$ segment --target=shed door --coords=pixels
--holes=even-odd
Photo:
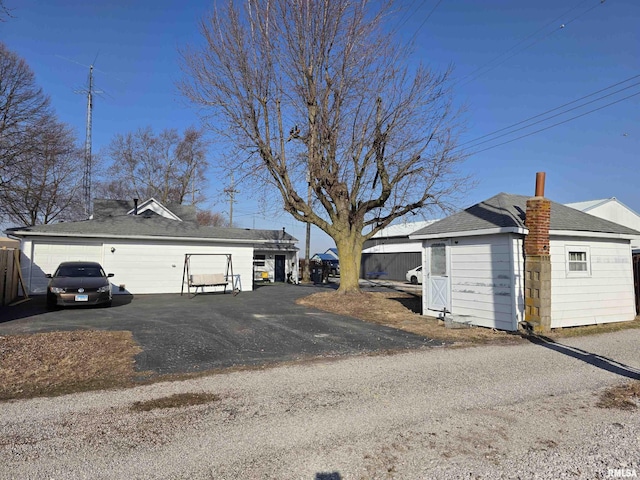
[[[440,241],[429,244],[429,266],[427,284],[428,308],[432,310],[442,310],[446,308],[447,311],[451,311],[450,298],[450,281],[449,272],[448,249],[447,243]]]
[[[58,265],[62,262],[67,261],[94,261],[102,263],[102,243],[71,243],[67,244],[59,243],[34,243],[30,277],[30,284],[29,289],[32,294],[45,294],[48,281],[44,274],[53,274]]]

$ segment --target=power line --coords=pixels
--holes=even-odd
[[[409,43],[412,43],[415,39],[416,36],[420,30],[426,23],[443,0],[438,0],[435,5],[430,11],[422,22],[415,31],[411,38]]]
[[[470,77],[473,77],[461,85],[466,85],[474,81],[478,78],[506,62],[515,56],[537,44],[554,34],[563,29],[568,25],[600,5],[606,0],[598,0],[598,3],[569,20],[563,23],[559,26],[545,35],[516,51],[511,55],[505,58],[500,62],[490,66],[495,61],[508,54],[521,45],[537,35],[551,25],[556,23],[562,18],[584,4],[587,0],[582,1],[559,16],[549,22],[505,51],[463,77],[452,85],[456,85],[464,81]],[[489,66],[491,67],[482,72],[480,72]]]
[[[508,126],[465,142],[458,145],[458,148],[471,144],[475,144],[469,148],[473,148],[480,145],[514,133],[559,116],[569,112],[609,97],[633,87],[640,85],[640,82],[638,82],[602,96],[598,98],[581,104],[551,116],[547,117],[514,130],[513,128],[553,112],[559,110],[588,98],[625,83],[638,78],[640,75],[636,75],[622,81],[581,97],[577,99],[523,120]],[[478,141],[488,137],[495,137],[481,142]],[[511,130],[498,136],[495,135],[506,130]]]
[[[479,150],[469,153],[464,154],[470,156],[516,141],[538,133],[555,127],[597,111],[618,103],[633,97],[640,95],[640,92],[637,92],[597,108],[583,113],[565,120],[529,133],[504,142]]]
[[[413,13],[421,8],[425,4],[427,0],[423,0],[417,8],[413,8],[414,4],[419,0],[413,0],[410,5],[407,6],[405,10],[398,22],[398,23],[394,30],[398,30],[405,25],[408,20],[412,17]]]

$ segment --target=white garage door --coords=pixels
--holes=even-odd
[[[62,262],[67,261],[94,261],[102,263],[103,255],[103,250],[102,243],[78,243],[74,244],[48,243],[34,243],[29,289],[32,294],[45,294],[48,281],[45,275],[49,273],[53,274],[58,265]]]

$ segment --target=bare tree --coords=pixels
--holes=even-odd
[[[398,43],[385,24],[392,12],[391,5],[360,0],[244,0],[242,8],[237,0],[229,0],[225,6],[215,10],[199,24],[206,46],[181,52],[186,78],[180,85],[183,94],[207,112],[206,123],[249,158],[233,167],[248,177],[269,181],[279,191],[286,211],[302,222],[314,224],[334,239],[339,252],[341,271],[340,293],[358,292],[362,243],[398,217],[426,208],[443,206],[466,182],[455,170],[461,157],[454,152],[459,114],[453,107],[449,84],[450,70],[437,75],[421,65],[408,65],[409,50]],[[307,171],[313,201],[309,202],[307,194]]]
[[[229,223],[223,214],[207,210],[198,210],[196,216],[197,224],[203,226],[220,227],[226,227],[230,226]]]
[[[10,184],[0,186],[0,202],[3,208],[3,212],[9,220],[21,225],[47,224],[57,220],[76,220],[82,217],[81,189],[83,166],[82,154],[77,145],[75,136],[69,127],[52,117],[44,117],[28,127],[25,133],[30,139],[31,147],[19,155],[16,162],[10,168],[12,180]]]
[[[132,133],[115,135],[106,152],[112,164],[107,169],[109,179],[98,183],[95,195],[107,198],[125,198],[134,197],[143,199],[153,197],[161,202],[186,203],[196,204],[204,199],[202,189],[205,183],[205,179],[207,143],[201,130],[187,128],[182,136],[174,129],[165,130],[157,135],[148,127]]]
[[[31,134],[34,127],[44,118],[48,118],[52,116],[49,99],[35,83],[35,76],[24,60],[6,48],[4,44],[0,42],[0,186],[5,185],[13,180],[13,175],[17,173],[16,163],[35,146]]]

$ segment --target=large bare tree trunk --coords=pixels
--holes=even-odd
[[[334,236],[339,255],[340,269],[340,286],[338,290],[339,293],[356,293],[360,291],[359,284],[361,264],[362,250],[364,239],[360,232],[353,229],[344,233],[340,232]]]

